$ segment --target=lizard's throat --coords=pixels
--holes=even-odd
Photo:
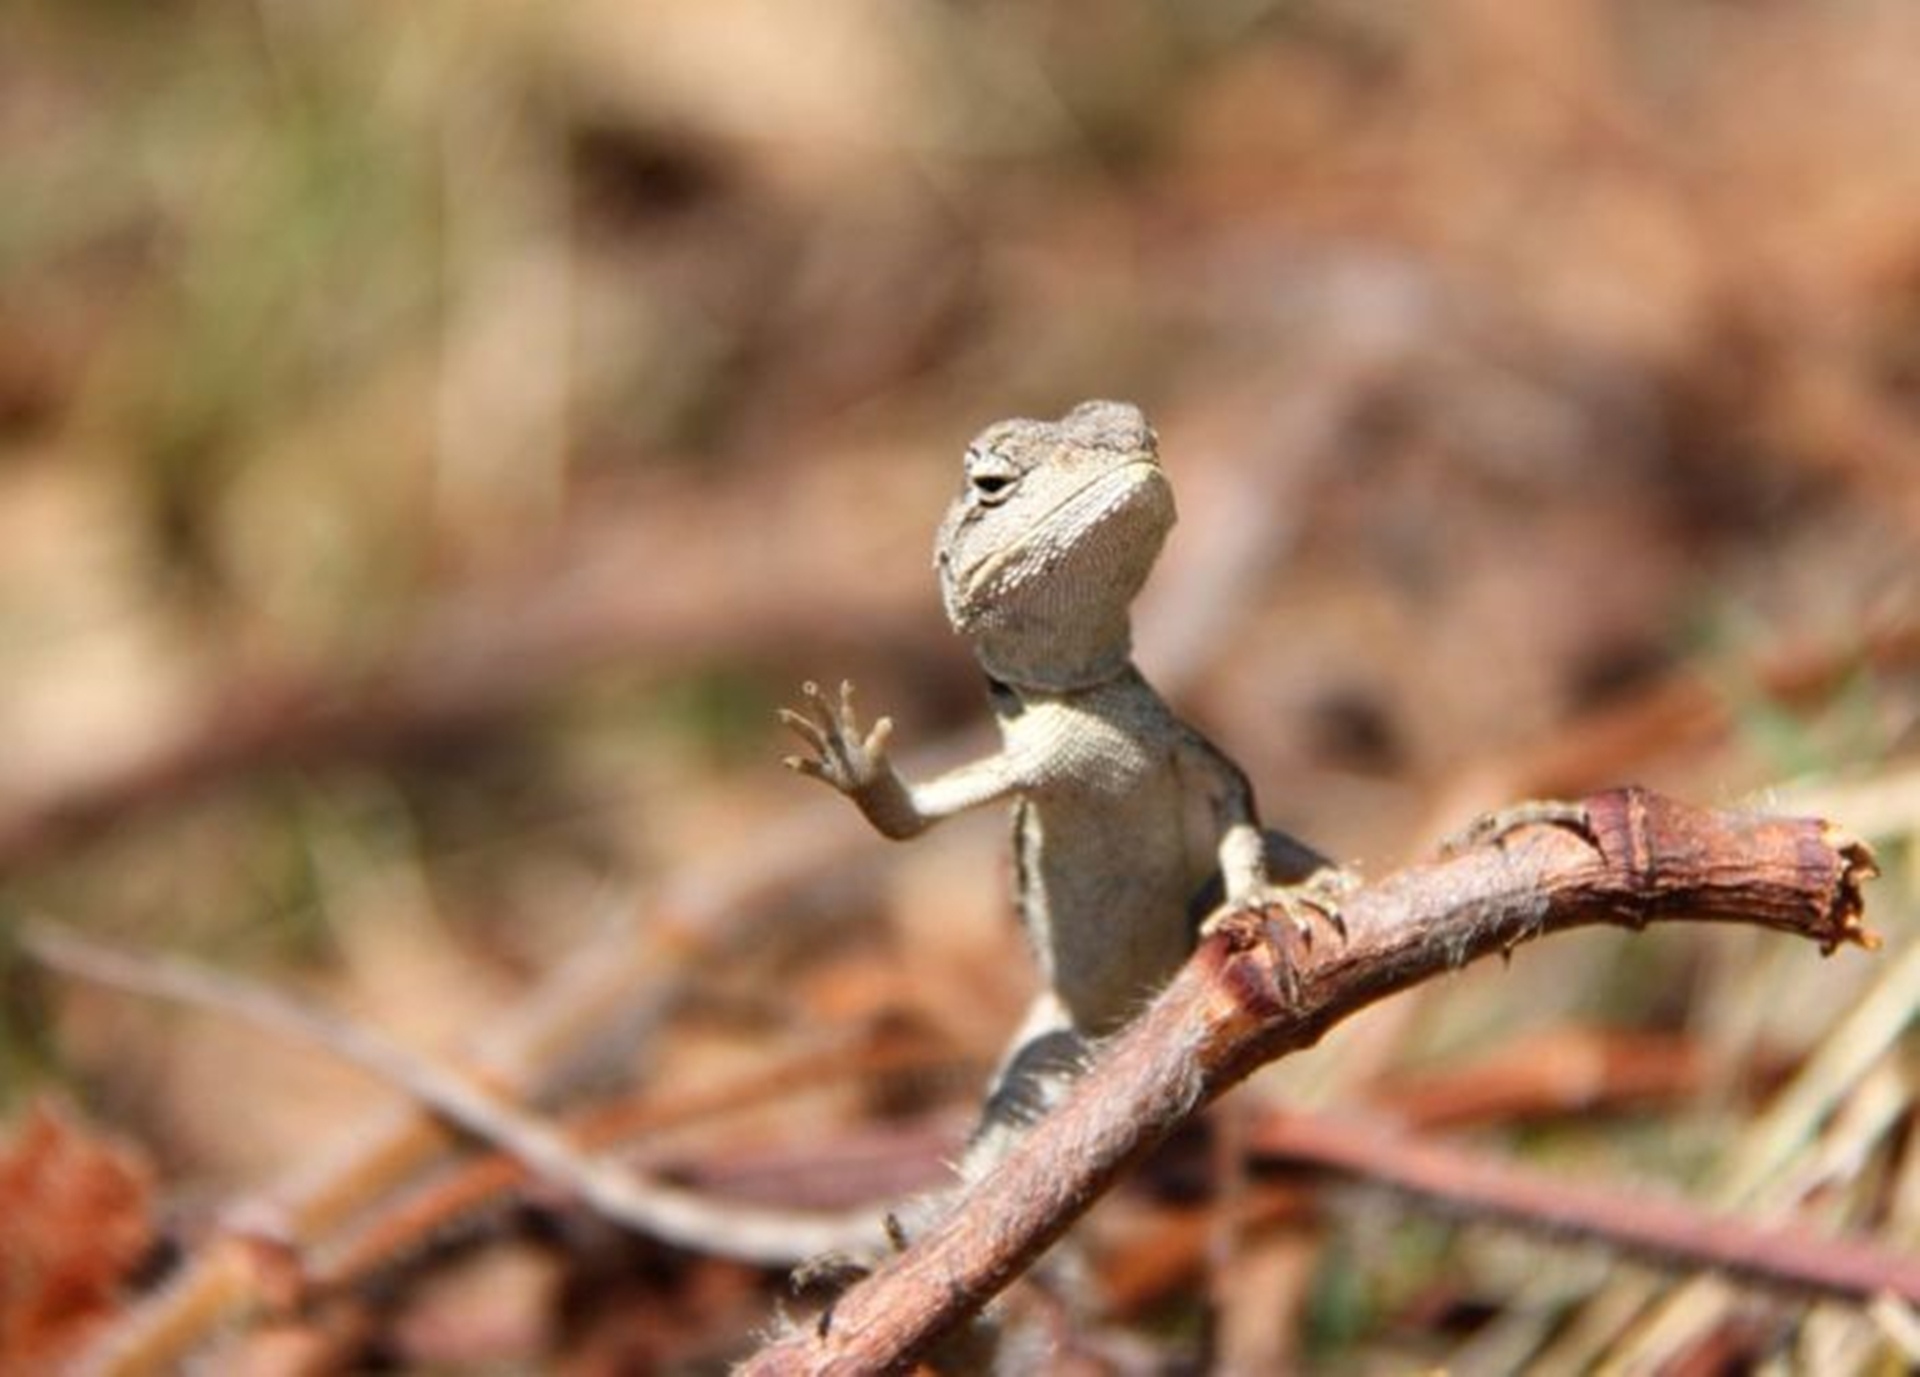
[[[1131,663],[1130,625],[1125,614],[1107,618],[1083,614],[1056,619],[1043,616],[1009,618],[990,628],[962,629],[987,675],[1017,690],[1052,693],[1080,691],[1105,683],[1126,672]]]

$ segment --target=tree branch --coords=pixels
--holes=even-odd
[[[1204,1104],[1266,1062],[1312,1044],[1338,1022],[1379,999],[1487,955],[1566,928],[1603,923],[1639,928],[1652,921],[1695,920],[1747,923],[1807,937],[1829,952],[1842,943],[1875,944],[1862,925],[1861,884],[1876,871],[1869,848],[1822,822],[1700,810],[1636,789],[1595,794],[1573,809],[1531,810],[1512,826],[1482,828],[1474,845],[1438,862],[1410,867],[1352,895],[1344,908],[1345,938],[1301,946],[1286,925],[1267,932],[1250,923],[1211,937],[1148,1009],[1112,1042],[1072,1095],[918,1242],[840,1298],[826,1324],[767,1346],[742,1369],[749,1374],[862,1373],[897,1369],[979,1310],[1081,1215],[1128,1165]]]

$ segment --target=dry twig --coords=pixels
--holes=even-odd
[[[882,1235],[879,1213],[866,1220],[846,1212],[820,1215],[755,1207],[640,1178],[608,1162],[586,1155],[559,1129],[455,1069],[437,1063],[360,1024],[333,1015],[264,986],[168,954],[120,951],[49,922],[38,922],[23,933],[24,948],[51,967],[114,987],[211,1009],[281,1035],[313,1044],[377,1077],[475,1137],[510,1154],[529,1171],[577,1197],[609,1221],[680,1246],[763,1265],[782,1266]]]
[[[1852,1240],[1828,1238],[1784,1226],[1750,1224],[1740,1219],[1706,1212],[1686,1202],[1640,1191],[1565,1182],[1482,1154],[1441,1144],[1374,1121],[1275,1113],[1265,1117],[1249,1133],[1254,1162],[1264,1169],[1306,1167],[1397,1190],[1465,1218],[1501,1222],[1558,1236],[1582,1238],[1671,1267],[1713,1269],[1752,1281],[1864,1304],[1882,1295],[1920,1304],[1920,1260]]]

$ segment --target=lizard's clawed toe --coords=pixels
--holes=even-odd
[[[802,703],[799,709],[779,708],[778,720],[804,742],[811,754],[787,757],[783,763],[795,772],[827,782],[844,793],[851,793],[876,778],[886,769],[886,747],[893,729],[890,719],[881,717],[870,730],[862,732],[855,708],[851,681],[841,681],[837,694],[830,694],[815,681],[806,681],[801,685]]]
[[[789,708],[782,708],[778,710],[778,720],[818,751],[825,748],[825,735],[821,726],[811,718]]]
[[[1311,930],[1316,920],[1330,927],[1344,944],[1349,935],[1343,911],[1344,900],[1358,887],[1358,879],[1351,871],[1329,867],[1317,871],[1305,880],[1282,891],[1283,903],[1305,940],[1311,942]]]
[[[1345,944],[1349,935],[1341,904],[1359,883],[1350,872],[1329,867],[1294,885],[1264,887],[1229,903],[1207,919],[1202,928],[1203,937],[1224,931],[1236,948],[1243,949],[1264,938],[1282,953],[1279,978],[1290,999],[1298,995],[1297,971],[1314,949],[1323,927]]]

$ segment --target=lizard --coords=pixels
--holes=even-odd
[[[1249,777],[1228,755],[1174,713],[1132,662],[1130,611],[1177,517],[1154,431],[1136,405],[1088,400],[1056,420],[1008,419],[984,428],[965,450],[963,483],[938,530],[934,561],[947,619],[979,661],[1002,739],[1000,751],[919,783],[904,779],[890,760],[891,718],[863,729],[850,682],[833,694],[807,682],[801,708],[779,714],[808,749],[783,763],[845,794],[884,837],[905,840],[966,809],[1012,800],[1016,905],[1037,958],[1043,983],[989,1086],[980,1122],[959,1164],[962,1180],[978,1179],[1036,1117],[1059,1100],[1096,1042],[1119,1028],[1182,963],[1202,933],[1238,916],[1281,914],[1307,942],[1319,922],[1339,928],[1338,901],[1349,877],[1302,843],[1261,828]]]

